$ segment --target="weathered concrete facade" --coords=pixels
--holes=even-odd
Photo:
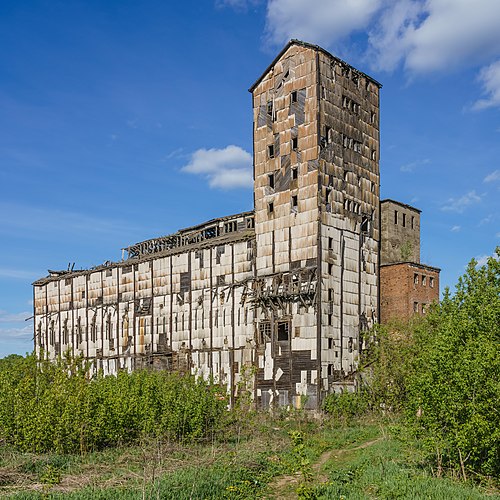
[[[35,348],[52,359],[67,350],[92,360],[94,367],[108,373],[150,365],[212,377],[227,385],[233,399],[241,381],[253,389],[256,401],[263,407],[273,404],[317,407],[325,393],[352,382],[361,347],[360,332],[378,322],[380,229],[379,198],[379,83],[319,47],[294,40],[290,42],[251,88],[254,118],[254,211],[214,220],[169,236],[149,240],[128,247],[126,259],[88,270],[49,272],[49,276],[34,282]]]
[[[381,237],[380,296],[380,323],[386,323],[392,319],[399,319],[406,320],[414,314],[425,314],[427,308],[431,303],[439,301],[439,269],[434,267],[425,265],[420,263],[420,215],[421,211],[411,206],[392,200],[382,200],[380,204],[381,210]]]

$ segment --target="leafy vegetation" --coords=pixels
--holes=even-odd
[[[442,302],[429,310],[425,317],[405,323],[396,323],[369,331],[362,363],[360,390],[329,395],[324,402],[324,415],[319,419],[303,411],[281,410],[272,414],[253,411],[251,397],[252,372],[244,373],[238,389],[239,397],[233,409],[227,411],[227,397],[221,388],[187,376],[148,371],[121,373],[116,377],[98,376],[88,381],[82,360],[66,358],[57,363],[39,362],[33,357],[11,356],[0,361],[0,493],[20,499],[47,497],[84,499],[143,498],[262,498],[285,497],[307,499],[338,498],[499,498],[500,452],[500,251],[481,268],[473,260],[452,295],[447,291]]]
[[[86,376],[86,370],[81,361],[68,358],[52,363],[46,361],[38,362],[33,355],[26,358],[13,358],[5,360],[0,364],[0,437],[24,451],[36,452],[81,453],[135,441],[144,436],[159,436],[171,439],[200,439],[217,432],[225,415],[227,402],[221,387],[208,385],[202,380],[197,381],[192,377],[153,371],[120,372],[116,377],[99,376],[89,381]]]

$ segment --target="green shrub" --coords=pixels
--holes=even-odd
[[[132,442],[143,436],[155,436],[178,440],[185,439],[202,439],[221,427],[226,408],[226,399],[219,395],[223,392],[220,387],[209,385],[203,380],[166,372],[141,370],[131,373],[121,372],[116,376],[98,376],[91,380],[86,377],[87,368],[81,359],[63,358],[54,363],[44,361],[38,362],[33,355],[24,358],[20,357],[0,364],[0,436],[22,450],[35,452],[82,453],[118,444]]]

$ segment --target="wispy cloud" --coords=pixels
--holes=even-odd
[[[500,170],[497,169],[489,174],[484,178],[483,182],[489,183],[491,182],[500,181]]]
[[[461,226],[459,225],[455,225],[449,230],[452,232],[459,232],[461,230]]]
[[[482,195],[478,195],[475,190],[473,190],[458,198],[449,198],[445,205],[443,205],[441,209],[444,211],[448,211],[453,212],[462,213],[470,206],[481,202],[482,198]]]
[[[0,328],[0,339],[29,339],[33,338],[33,324],[22,327],[16,327]]]
[[[252,167],[252,155],[240,147],[234,145],[230,145],[223,149],[199,149],[192,154],[189,163],[182,168],[182,171],[203,176],[208,180],[210,187],[215,188],[229,189],[238,188],[251,188],[253,184]]]
[[[234,9],[237,11],[245,11],[249,8],[254,7],[264,2],[261,0],[216,0],[215,3],[216,7],[229,7]]]
[[[4,323],[23,322],[32,315],[32,312],[24,311],[25,312],[15,313],[8,313],[10,312],[4,310],[0,310],[0,323]]]
[[[33,271],[18,269],[0,268],[0,278],[7,278],[25,280],[33,280],[40,276],[40,271]]]
[[[89,235],[110,236],[114,238],[118,235],[139,230],[124,221],[90,216],[81,213],[56,209],[5,202],[0,202],[0,213],[9,213],[9,217],[3,217],[0,222],[0,234],[28,235],[32,238],[46,239],[51,238],[56,234],[60,237],[68,234]]]
[[[478,78],[482,86],[485,97],[477,100],[473,107],[474,110],[480,110],[492,107],[500,107],[500,60],[497,61],[482,69]]]
[[[401,172],[410,173],[414,171],[418,168],[422,166],[430,163],[430,159],[423,159],[425,160],[420,160],[409,163],[401,166],[400,169]]]
[[[477,265],[478,267],[483,266],[487,264],[489,258],[493,256],[490,255],[483,255],[475,257],[476,262],[477,260]]]

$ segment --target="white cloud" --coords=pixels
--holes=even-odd
[[[246,11],[250,7],[256,6],[262,2],[262,0],[216,0],[215,5],[220,8],[221,7],[229,7],[234,9],[238,11]]]
[[[461,226],[459,225],[455,225],[449,230],[452,232],[459,232],[461,230]]]
[[[10,313],[4,310],[0,310],[0,323],[6,323],[19,322],[24,321],[31,316],[32,316],[32,312],[30,312]]]
[[[292,38],[297,38],[309,42],[327,46],[357,30],[366,28],[373,16],[382,5],[384,0],[268,0],[267,8],[266,37],[270,43],[280,45],[285,43]]]
[[[298,0],[268,0],[265,39],[273,45],[282,45],[292,38],[299,38],[331,49],[341,39],[361,30],[369,29],[366,50],[366,59],[371,67],[377,70],[392,71],[401,63],[410,74],[425,74],[431,72],[446,72],[461,67],[478,68],[484,66],[478,76],[486,96],[475,103],[474,110],[500,105],[500,61],[493,62],[500,54],[500,4],[498,0]],[[245,0],[220,0],[226,4],[245,4]]]
[[[409,173],[414,171],[419,167],[427,164],[431,162],[428,158],[423,160],[415,161],[401,166],[400,169],[401,172]]]
[[[182,168],[182,171],[194,174],[202,175],[208,179],[210,187],[229,189],[236,188],[251,188],[253,184],[252,161],[252,155],[240,147],[234,145],[230,145],[223,149],[199,149],[192,154],[189,163]]]
[[[479,75],[479,80],[483,87],[483,93],[487,96],[481,99],[480,99],[474,104],[473,109],[478,110],[485,109],[491,107],[500,107],[500,60],[497,61],[482,69]]]
[[[486,265],[488,260],[491,256],[489,255],[483,255],[475,257],[475,259],[477,262],[477,267],[483,266]]]
[[[488,182],[487,183],[491,182],[500,181],[500,170],[495,170],[489,174],[484,178],[484,182]]]
[[[461,213],[468,207],[477,203],[481,202],[482,197],[475,192],[475,189],[458,198],[449,198],[446,204],[442,206],[442,211],[449,211],[454,212]]]
[[[32,339],[34,334],[33,329],[33,324],[22,327],[18,327],[0,328],[0,339],[9,338],[14,339]]]
[[[33,280],[40,276],[40,271],[30,271],[18,269],[4,268],[0,268],[0,278],[8,278],[24,280]]]

